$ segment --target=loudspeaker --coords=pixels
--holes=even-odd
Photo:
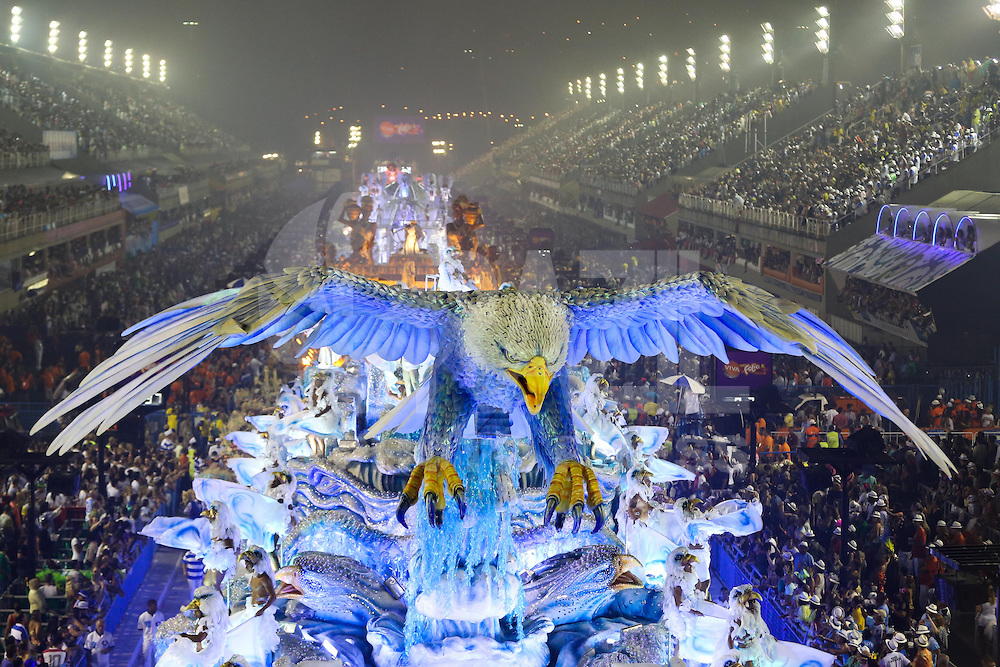
[[[70,474],[58,474],[54,473],[49,475],[46,486],[48,491],[53,494],[57,494],[61,493],[67,496],[74,496],[79,493],[80,485],[80,473]]]

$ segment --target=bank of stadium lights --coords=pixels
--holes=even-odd
[[[636,72],[635,77],[637,86],[641,91],[644,87],[644,66],[641,62],[636,64]]]
[[[104,67],[109,69],[112,65],[113,57],[113,42],[110,40],[106,40],[104,44]]]
[[[825,55],[829,54],[830,48],[830,33],[831,29],[830,20],[830,12],[826,6],[817,6],[816,10],[818,17],[815,23],[818,29],[815,33],[816,38],[815,45],[818,51]]]
[[[885,0],[885,3],[888,7],[890,11],[885,15],[890,22],[886,27],[887,32],[895,39],[900,39],[904,38],[905,28],[904,0]]]
[[[598,78],[599,82],[598,86],[599,86],[600,99],[605,101],[606,97],[607,85],[606,73],[600,73]]]
[[[582,94],[583,90],[582,85],[582,81],[579,79],[577,79],[575,88],[576,90],[576,94],[578,95]]]
[[[78,37],[78,58],[81,63],[86,62],[87,58],[87,31],[80,31]]]
[[[133,48],[127,48],[124,53],[124,70],[126,74],[131,74],[133,67]]]
[[[142,54],[142,76],[147,79],[150,77],[151,71],[151,65],[150,58],[149,54]]]
[[[625,90],[625,85],[624,68],[617,68],[617,90],[619,94],[624,94]]]
[[[720,36],[720,44],[719,48],[720,52],[720,57],[719,66],[722,71],[728,73],[731,69],[731,46],[729,36],[724,34]]]
[[[49,22],[48,44],[47,49],[49,53],[54,54],[58,51],[58,42],[60,31],[59,29],[60,23],[54,20]]]
[[[159,81],[164,84],[166,80],[166,60],[161,59],[159,63]]]
[[[686,69],[690,80],[695,81],[697,77],[697,67],[696,52],[694,48],[687,48]]]
[[[668,59],[666,55],[661,55],[659,58],[659,68],[658,70],[660,83],[664,86],[668,85],[669,80],[668,75]]]
[[[349,142],[346,147],[349,149],[355,149],[360,143],[362,135],[362,129],[360,125],[352,125],[349,129]]]
[[[587,76],[584,81],[584,92],[585,96],[588,101],[592,99],[592,82],[591,77]]]
[[[983,7],[983,9],[986,14],[990,19],[1000,21],[1000,1],[989,4]]]
[[[447,145],[446,141],[440,140],[435,140],[431,142],[432,148],[432,153],[436,155],[443,155],[447,153]]]
[[[12,44],[16,44],[19,42],[22,25],[22,8],[19,6],[13,6],[11,9],[10,32],[10,40]]]
[[[570,96],[574,96],[574,86],[572,81],[571,81],[569,82],[568,83],[568,92]]]
[[[322,142],[321,133],[318,129],[314,134],[314,145],[315,145],[319,146]]]
[[[763,54],[763,59],[768,65],[773,65],[775,60],[774,51],[774,30],[772,25],[769,21],[761,24],[763,40],[762,46]]]

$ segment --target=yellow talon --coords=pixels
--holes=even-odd
[[[405,512],[418,501],[420,488],[424,487],[424,499],[427,506],[428,517],[431,524],[441,526],[443,519],[443,512],[446,506],[446,498],[444,492],[445,483],[459,506],[460,517],[464,519],[466,508],[463,484],[453,465],[444,458],[435,456],[416,466],[405,486],[396,511],[397,520],[406,528]]]
[[[581,523],[585,502],[595,513],[595,533],[599,531],[603,525],[602,495],[596,475],[590,467],[577,461],[566,460],[559,463],[553,474],[546,497],[546,507],[543,521],[548,524],[554,512],[556,516],[555,527],[560,530],[568,511],[574,518],[573,533],[577,532]]]

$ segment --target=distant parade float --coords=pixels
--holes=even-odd
[[[709,539],[716,535],[750,536],[762,529],[761,506],[753,490],[710,508],[684,497],[667,506],[654,499],[654,486],[694,479],[694,472],[653,456],[667,436],[666,428],[624,426],[601,378],[580,365],[584,357],[627,362],[661,354],[676,362],[680,349],[729,361],[728,349],[804,356],[905,432],[922,452],[950,474],[952,463],[883,393],[866,364],[842,338],[808,311],[729,276],[698,272],[637,288],[531,292],[504,286],[477,234],[485,223],[479,206],[464,197],[451,198],[451,178],[430,174],[414,180],[394,167],[366,175],[362,189],[305,211],[315,233],[316,265],[258,275],[243,286],[192,299],[129,328],[127,342],[36,424],[35,431],[62,417],[74,416],[49,448],[64,453],[92,432],[101,433],[218,348],[269,341],[276,347],[292,346],[302,361],[300,378],[280,391],[273,413],[247,417],[252,429],[227,436],[247,456],[228,460],[238,482],[197,478],[193,490],[208,509],[199,519],[157,518],[142,531],[163,545],[186,549],[203,559],[210,576],[181,613],[162,624],[155,643],[158,665],[203,667],[337,664],[361,666],[674,664],[769,667],[831,667],[833,656],[805,646],[775,640],[761,616],[761,596],[750,586],[734,587],[726,600],[710,601]],[[351,250],[330,241],[339,224]]]

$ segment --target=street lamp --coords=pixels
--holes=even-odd
[[[78,35],[78,58],[81,63],[85,62],[87,58],[87,31],[80,31]]]
[[[11,9],[10,34],[10,40],[13,45],[19,42],[22,25],[22,8],[19,6],[13,6]]]
[[[133,48],[126,48],[124,55],[124,70],[126,74],[131,74],[133,67]]]
[[[58,37],[60,32],[59,28],[60,22],[52,20],[49,25],[48,42],[47,49],[49,53],[54,54],[58,51]]]
[[[584,91],[586,99],[589,101],[592,99],[592,82],[591,77],[587,76],[584,81]]]
[[[605,73],[599,73],[599,86],[600,100],[606,100],[607,82]]]
[[[150,58],[149,54],[142,54],[142,77],[148,79],[150,76]]]
[[[159,81],[164,84],[166,80],[166,60],[161,59],[159,63]]]
[[[625,81],[624,72],[623,68],[617,68],[617,89],[619,93],[623,95],[625,91]]]
[[[113,49],[113,42],[110,40],[106,40],[104,44],[104,67],[109,69],[112,65]]]
[[[724,34],[720,36],[720,44],[719,48],[720,52],[720,60],[719,65],[721,70],[726,73],[731,72],[731,61],[730,57],[731,51],[730,39],[729,36]]]
[[[663,86],[667,86],[669,81],[668,74],[668,59],[666,55],[661,55],[659,58],[659,77],[660,81]]]

